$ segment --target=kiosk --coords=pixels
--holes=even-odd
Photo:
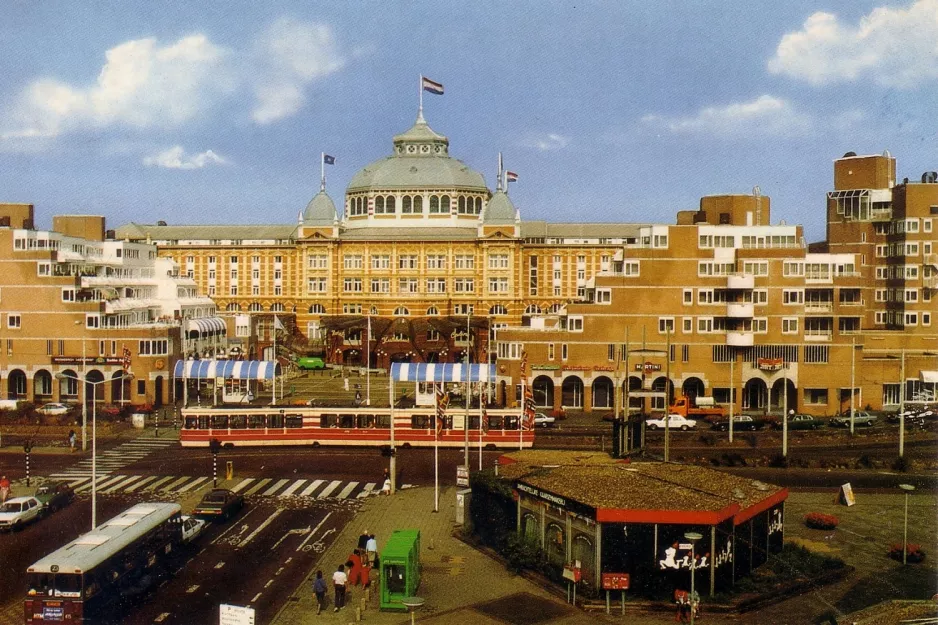
[[[380,610],[408,611],[404,599],[415,596],[420,583],[421,566],[420,559],[420,531],[415,529],[394,530],[380,554]]]

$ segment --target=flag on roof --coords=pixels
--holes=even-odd
[[[516,182],[518,179],[518,174],[514,172],[510,171],[506,171],[506,178],[507,182]]]
[[[280,330],[284,332],[285,328],[281,321],[280,321],[278,316],[274,315],[274,326],[275,330]]]
[[[131,364],[131,354],[130,350],[122,345],[122,367],[124,372],[126,373],[129,371]]]
[[[438,95],[444,95],[444,87],[442,84],[425,77],[421,76],[422,89],[431,93]]]
[[[335,157],[330,155],[324,154],[323,156],[323,160],[324,164],[333,165],[335,164]]]

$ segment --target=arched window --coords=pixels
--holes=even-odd
[[[412,201],[411,196],[404,195],[402,199],[402,213],[407,214],[412,213]]]
[[[256,302],[252,302],[249,306],[248,310],[250,311],[248,312],[259,312],[263,311],[263,307],[260,303]]]
[[[450,196],[446,195],[442,195],[440,201],[440,213],[445,214],[449,214],[451,211],[451,207]]]
[[[482,208],[482,198],[480,197],[476,197],[475,200],[475,214],[481,214]]]
[[[309,307],[309,314],[325,314],[326,312],[325,307],[320,304],[314,304]]]
[[[272,304],[270,308],[271,312],[283,312],[284,310],[284,305],[280,302]]]
[[[435,195],[431,195],[429,201],[429,214],[435,214],[440,212],[439,197]]]
[[[458,199],[458,214],[466,214],[466,196],[460,195]]]
[[[374,316],[378,315],[378,310],[376,306],[371,306],[370,309],[370,314]]]
[[[541,314],[541,309],[538,305],[534,304],[529,304],[525,309],[524,314],[526,315]]]
[[[394,214],[396,211],[396,200],[394,196],[387,196],[386,201],[386,205],[385,212],[388,214]]]
[[[420,214],[424,213],[423,212],[424,198],[421,196],[413,196],[413,213]]]
[[[489,311],[489,315],[507,315],[509,310],[503,305],[499,304],[491,307]]]
[[[375,211],[374,209],[375,214],[383,214],[385,209],[385,201],[384,197],[379,195],[375,197],[374,201]]]
[[[367,201],[362,197],[358,197],[358,214],[363,215],[367,214]]]
[[[428,316],[439,316],[439,311],[437,307],[435,306],[431,306],[427,309],[426,314]]]
[[[396,316],[407,316],[410,314],[408,309],[407,308],[403,306],[398,306],[394,311],[393,315]]]
[[[228,304],[227,305],[225,310],[228,312],[239,312],[241,309],[240,305],[236,303],[233,302]]]

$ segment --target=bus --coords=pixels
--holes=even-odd
[[[181,550],[182,540],[181,507],[174,503],[139,503],[39,560],[27,569],[28,590],[24,605],[25,623],[75,623],[110,610],[120,610],[122,602],[131,603],[136,595],[154,586],[168,559]]]
[[[180,444],[185,447],[208,447],[213,438],[225,446],[269,446],[292,445],[325,446],[366,446],[385,447],[390,445],[391,412],[389,408],[281,407],[190,407],[182,409],[183,427],[180,433]],[[466,415],[464,410],[458,408],[446,414],[438,442],[436,437],[434,408],[394,408],[394,445],[402,447],[464,447]],[[468,416],[470,445],[491,448],[519,449],[532,447],[534,439],[533,426],[521,425],[519,409],[492,409],[481,415],[476,407]]]

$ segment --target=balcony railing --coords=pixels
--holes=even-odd
[[[752,332],[728,331],[726,334],[726,344],[730,346],[739,347],[750,347],[754,345],[754,336]]]
[[[737,290],[750,290],[754,288],[754,276],[750,274],[732,274],[727,276],[727,288]]]
[[[806,302],[804,307],[805,309],[805,313],[830,313],[833,309],[833,303],[828,301],[826,302]]]
[[[754,305],[750,303],[729,303],[727,306],[727,317],[736,318],[752,318],[754,315]]]

